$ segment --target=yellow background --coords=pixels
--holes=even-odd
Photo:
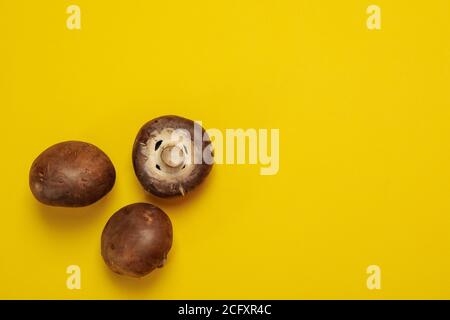
[[[0,0],[0,63],[1,149],[0,298],[143,298],[147,299],[196,298],[450,298],[450,2],[446,0],[414,1],[215,0],[189,1],[30,1]],[[133,140],[141,124],[163,114],[175,114],[202,121],[206,128],[280,128],[280,172],[274,176],[261,176],[255,165],[216,165],[204,185],[184,199],[172,201],[157,199],[144,193],[134,175],[130,158]],[[45,148],[57,142],[72,139],[90,141],[104,150],[111,158],[117,169],[117,181],[112,193],[93,206],[80,209],[65,209],[40,206],[28,189],[28,170],[34,158]],[[140,280],[124,278],[111,273],[101,260],[99,244],[101,231],[108,218],[123,205],[144,200],[158,205],[170,215],[174,226],[174,246],[165,267]],[[382,8],[382,31],[369,31],[366,27],[366,7],[375,3]],[[378,264],[382,271],[382,289],[374,292],[366,289],[366,266]],[[82,31],[66,29],[66,6],[75,3],[81,7]],[[66,266],[73,264],[81,266],[82,290],[66,289]]]

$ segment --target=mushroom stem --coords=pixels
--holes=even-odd
[[[177,146],[167,146],[162,150],[161,157],[162,161],[168,166],[174,168],[181,166],[182,163],[183,165],[184,159],[184,153],[182,149],[181,149]]]

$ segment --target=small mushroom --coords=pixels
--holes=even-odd
[[[213,161],[212,145],[208,135],[201,126],[188,119],[173,115],[159,117],[148,122],[141,128],[135,140],[132,154],[134,169],[138,179],[145,190],[159,197],[171,197],[185,194],[201,183],[209,173],[212,167]]]
[[[145,203],[136,203],[124,207],[115,213],[108,221],[103,231],[101,239],[101,253],[104,260],[111,270],[119,274],[135,277],[142,277],[148,274],[157,268],[161,268],[165,264],[167,257],[172,245],[173,235],[172,225],[168,216],[160,209],[153,205]]]
[[[29,175],[29,184],[31,191],[37,200],[47,205],[67,207],[80,207],[89,205],[97,201],[108,193],[112,188],[115,182],[115,170],[113,164],[105,153],[95,146],[89,143],[76,141],[68,141],[53,145],[41,153],[34,161],[31,167]]]

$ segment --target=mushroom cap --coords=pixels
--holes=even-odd
[[[208,135],[204,129],[193,121],[179,116],[170,115],[156,118],[146,123],[140,130],[135,140],[133,148],[133,165],[137,178],[145,190],[159,197],[170,197],[182,195],[190,191],[202,182],[211,170],[213,162],[212,145]]]
[[[172,247],[173,235],[173,231],[171,222],[168,216],[159,208],[153,205],[146,203],[135,203],[122,208],[112,215],[105,226],[101,238],[101,253],[104,260],[111,270],[119,274],[135,277],[141,277],[146,275],[155,269],[163,267],[167,258],[168,253]]]
[[[113,165],[111,161],[105,153],[97,147],[89,143],[77,141],[67,141],[53,145],[41,153],[34,161],[31,167],[29,175],[29,185],[32,192],[36,199],[46,205],[68,207],[80,207],[89,205],[97,201],[108,193],[112,188],[115,182],[116,173]]]

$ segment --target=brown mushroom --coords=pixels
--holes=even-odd
[[[122,208],[111,217],[104,228],[101,239],[101,253],[105,262],[111,270],[119,274],[135,277],[141,277],[146,275],[155,269],[160,268],[164,265],[172,245],[173,234],[171,221],[167,215],[160,209],[153,205],[145,203],[135,203]]]
[[[115,182],[115,170],[113,164],[105,153],[95,146],[89,143],[76,141],[68,141],[53,145],[40,154],[34,161],[31,167],[29,175],[29,185],[32,192],[36,199],[46,205],[68,207],[80,207],[89,205],[97,201],[108,193],[112,188]]]
[[[201,126],[188,119],[173,115],[159,117],[148,122],[141,128],[135,140],[132,154],[134,170],[139,181],[145,190],[159,197],[169,197],[183,195],[191,190],[201,183],[209,173],[212,167],[213,161],[212,145],[208,135]]]

